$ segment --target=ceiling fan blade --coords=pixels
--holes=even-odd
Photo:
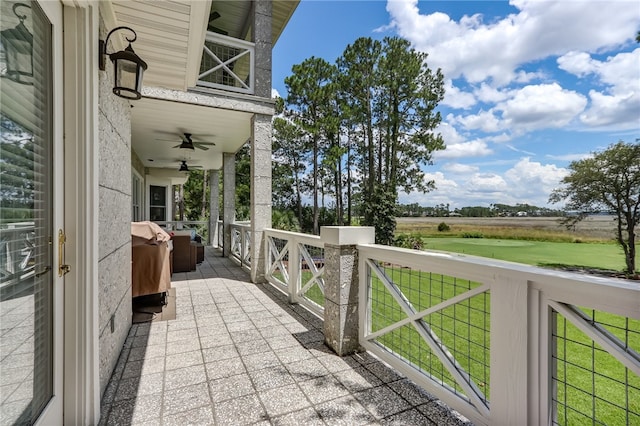
[[[181,144],[179,144],[172,147],[173,148],[177,148],[181,146]]]
[[[200,149],[205,151],[210,149],[209,148],[198,143],[194,142],[193,144],[194,146],[195,147],[199,149]]]

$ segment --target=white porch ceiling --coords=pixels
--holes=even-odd
[[[199,166],[209,170],[216,170],[222,168],[222,153],[227,152],[235,152],[250,138],[252,114],[249,113],[147,98],[132,103],[132,142],[134,149],[146,167],[171,168],[178,169],[182,160],[186,160],[189,166]],[[214,142],[216,146],[206,146],[210,149],[206,151],[197,148],[193,151],[188,149],[172,148],[181,143],[184,132],[192,133],[193,141]]]
[[[212,21],[212,25],[223,28],[229,36],[246,40],[250,38],[250,17],[252,2],[248,0],[171,0],[157,1],[135,0],[113,0],[100,3],[107,30],[123,25],[133,28],[137,34],[137,41],[133,45],[134,51],[149,65],[143,80],[144,88],[158,88],[185,92],[196,85],[205,37],[211,12],[218,12],[221,17]],[[252,113],[246,110],[242,111],[208,105],[197,105],[169,100],[161,100],[156,97],[145,97],[131,102],[132,110],[131,132],[132,146],[145,167],[178,169],[181,160],[186,160],[189,166],[201,166],[205,169],[216,170],[222,168],[222,152],[235,152],[250,138]],[[297,7],[299,0],[273,0],[272,42],[276,42]],[[208,146],[208,151],[172,148],[180,143],[184,132],[192,133],[194,141],[214,142],[216,146]],[[116,50],[125,48],[124,36],[129,35],[125,30],[111,36]]]

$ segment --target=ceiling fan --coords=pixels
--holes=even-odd
[[[179,168],[179,171],[182,172],[188,172],[196,168],[202,168],[202,166],[191,166],[191,168],[188,167],[186,160],[181,160],[181,164]]]
[[[181,143],[173,147],[174,148],[187,149],[194,150],[197,148],[205,151],[209,149],[208,146],[215,146],[215,143],[211,142],[193,141],[191,133],[185,132]]]

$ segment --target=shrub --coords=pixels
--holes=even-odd
[[[484,238],[484,236],[482,233],[478,232],[466,232],[462,234],[462,238]]]
[[[438,226],[438,228],[437,228],[439,232],[445,232],[450,230],[450,226],[445,223],[446,222],[441,222]]]
[[[393,242],[395,246],[405,248],[419,250],[423,249],[423,242],[421,237],[419,236],[407,234],[400,234],[395,238]]]

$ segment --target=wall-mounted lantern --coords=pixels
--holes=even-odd
[[[0,40],[4,53],[6,69],[3,76],[21,84],[29,85],[33,85],[33,36],[24,24],[27,16],[19,14],[16,9],[19,7],[31,8],[30,6],[22,3],[15,3],[12,8],[13,12],[21,22],[15,28],[4,30],[0,32]]]
[[[147,65],[134,51],[131,45],[137,39],[137,35],[133,29],[123,26],[115,28],[109,32],[105,40],[100,40],[99,48],[100,52],[100,70],[104,71],[106,67],[105,58],[107,54],[114,64],[114,69],[115,79],[113,93],[121,97],[134,100],[141,98],[141,92],[143,72],[147,69]],[[125,37],[129,44],[125,50],[108,54],[106,51],[110,36],[116,31],[123,29],[133,32],[133,38]]]

